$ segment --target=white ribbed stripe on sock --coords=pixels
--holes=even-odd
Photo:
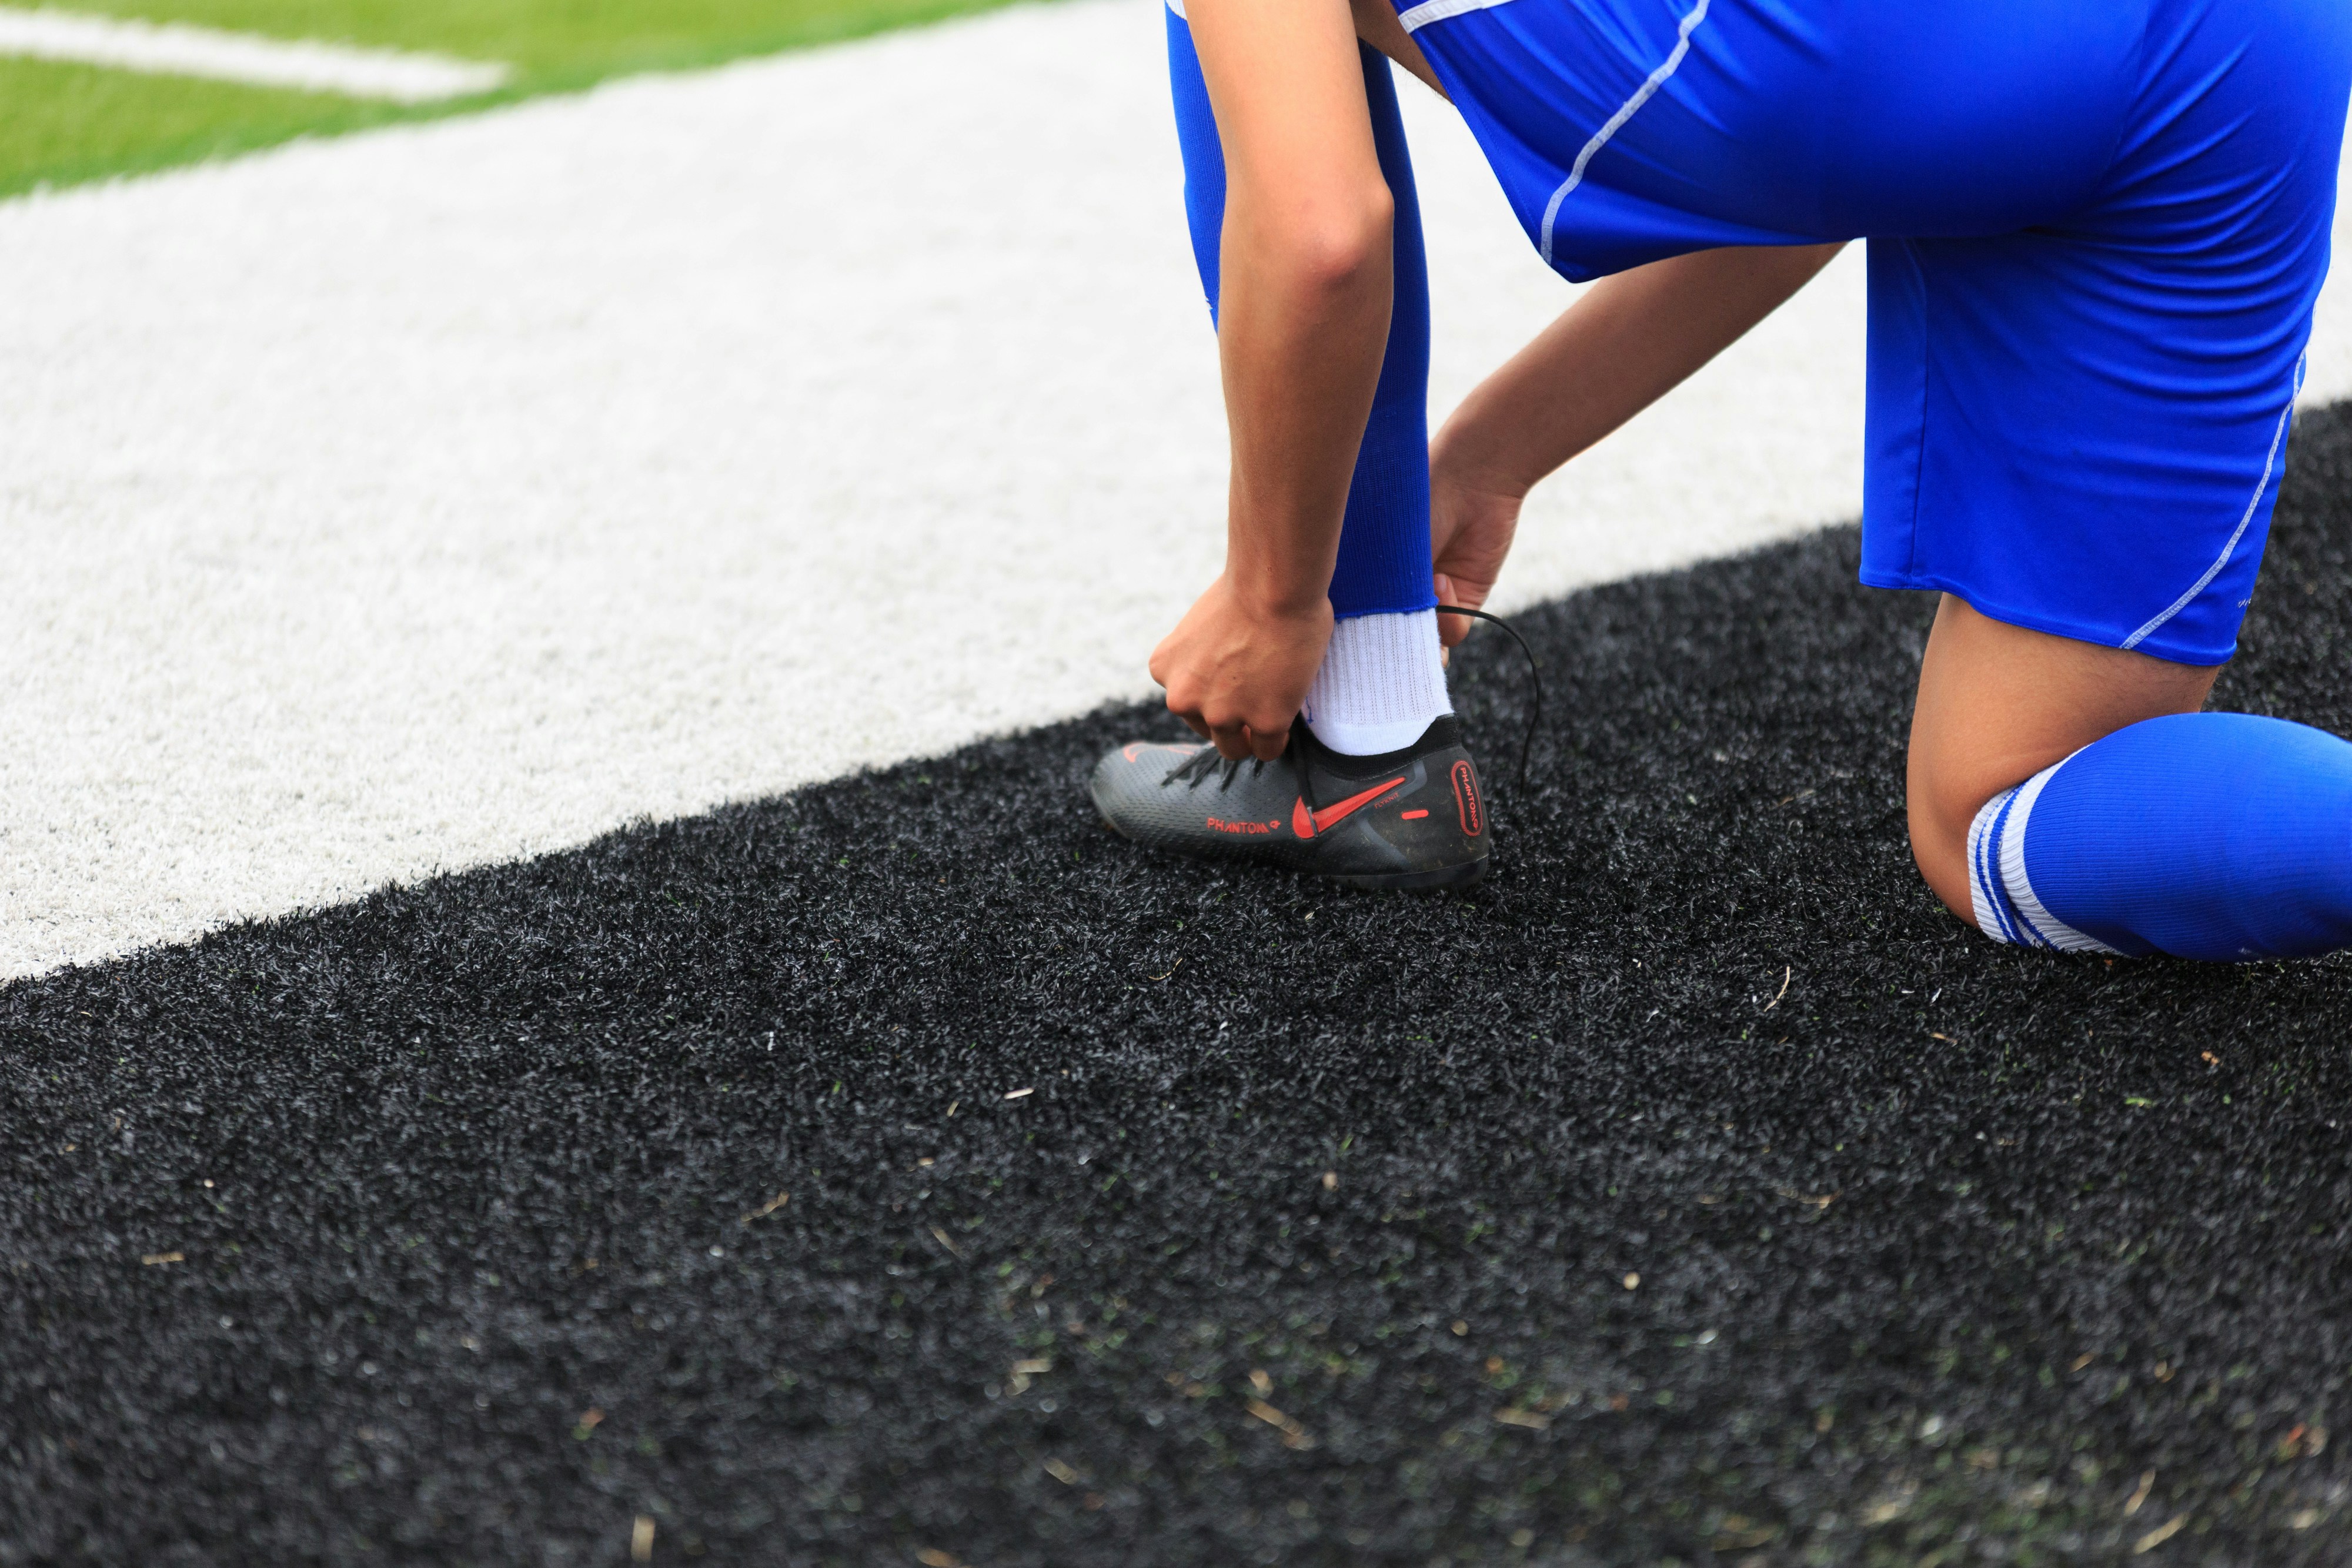
[[[1305,700],[1305,718],[1318,739],[1336,752],[1361,756],[1397,750],[1416,741],[1433,720],[1453,711],[1447,695],[1434,609],[1416,612],[1370,614],[1337,621],[1324,660]]]
[[[2114,948],[2066,925],[2047,910],[2031,883],[2025,862],[2025,838],[2035,801],[2071,755],[2021,784],[1990,800],[1973,820],[1968,840],[1972,908],[1979,929],[1997,941],[2073,952],[2116,953]]]

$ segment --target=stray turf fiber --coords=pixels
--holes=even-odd
[[[2101,962],[1993,947],[1937,908],[1906,862],[1900,750],[1928,604],[1853,587],[1854,534],[1843,529],[1750,557],[1588,592],[1524,618],[1558,695],[1528,793],[1494,772],[1498,875],[1469,897],[1387,898],[1141,854],[1091,821],[1081,783],[1098,747],[1165,718],[1122,711],[793,794],[0,991],[0,1563],[618,1563],[630,1560],[852,1564],[2340,1563],[2352,1556],[2352,1444],[2333,1442],[2352,1343],[2352,966]],[[2264,583],[2220,704],[2352,729],[2352,415],[2303,421]],[[1466,726],[1497,764],[1515,744],[1524,688],[1501,639],[1479,638],[1456,666]]]

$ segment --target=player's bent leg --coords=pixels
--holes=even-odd
[[[2200,710],[2219,670],[2185,665],[2016,627],[1983,615],[1949,593],[1942,599],[1923,660],[1908,749],[1906,795],[1914,856],[1931,888],[1962,920],[1975,921],[1967,846],[1971,825],[1987,801],[2103,737],[2144,718]]]
[[[2299,725],[2199,710],[2254,591],[2329,246],[2352,55],[2352,7],[2302,4],[2162,9],[2144,38],[2053,21],[2044,47],[1984,13],[1975,52],[2007,63],[1969,80],[2002,84],[1935,132],[1909,124],[1922,88],[1955,78],[1949,41],[1904,55],[1902,23],[1887,23],[1866,120],[1937,154],[1904,171],[1862,226],[1870,244],[1869,448],[1861,579],[1870,585],[1955,592],[2006,626],[1947,601],[1922,677],[1909,802],[1919,861],[1939,895],[1996,939],[2036,946],[2225,960],[2316,953],[2352,942],[2352,745]],[[2080,171],[2035,194],[2022,160],[1987,156],[2011,135],[2037,169]],[[1972,170],[1986,204],[1972,224],[1952,202]],[[1898,224],[1906,189],[1937,207],[1933,220]]]
[[[1463,747],[1448,698],[1433,604],[1426,413],[1430,306],[1419,209],[1390,66],[1368,46],[1363,52],[1365,89],[1379,162],[1394,200],[1393,306],[1382,367],[1348,497],[1329,596],[1335,630],[1285,755],[1270,762],[1224,763],[1211,747],[1132,742],[1103,757],[1089,783],[1093,801],[1109,827],[1143,845],[1191,855],[1255,860],[1368,888],[1423,889],[1468,886],[1487,873],[1489,841],[1475,766]],[[1187,23],[1171,5],[1166,27],[1189,221],[1202,282],[1213,316],[1217,306],[1225,175],[1222,144]]]
[[[2231,960],[2305,956],[2352,945],[2352,744],[2310,727],[2253,716],[2200,712],[2219,668],[2181,664],[2009,626],[1947,596],[1924,660],[1909,760],[1909,813],[1916,857],[1942,901],[1996,940],[2058,949]]]
[[[1368,46],[1362,52],[1365,87],[1379,163],[1395,202],[1391,332],[1346,507],[1329,592],[1335,624],[1329,649],[1306,699],[1304,716],[1319,741],[1341,753],[1373,756],[1414,745],[1435,720],[1451,714],[1433,587],[1428,409],[1430,308],[1425,249],[1417,193],[1391,68]]]
[[[1325,745],[1345,754],[1377,755],[1410,746],[1451,708],[1445,687],[1431,573],[1427,408],[1430,320],[1426,260],[1416,189],[1393,78],[1388,62],[1368,46],[1362,50],[1365,89],[1379,162],[1394,201],[1391,319],[1382,366],[1349,489],[1329,596],[1336,622],[1330,651],[1307,698],[1306,719]],[[1172,6],[1166,19],[1172,98],[1185,175],[1185,202],[1197,267],[1213,318],[1218,306],[1225,175],[1222,145],[1188,23]]]

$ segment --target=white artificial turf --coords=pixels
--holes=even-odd
[[[1186,246],[1156,0],[1077,0],[706,73],[639,79],[481,116],[291,147],[241,162],[0,204],[0,977],[26,975],[432,873],[572,845],[615,824],[745,799],[1144,695],[1147,650],[1217,568],[1224,455],[1213,344]],[[1864,295],[1858,250],[1720,362],[1538,495],[1499,604],[1732,550],[1853,516],[1859,500]],[[1571,298],[1535,258],[1450,110],[1407,84],[1433,253],[1438,412]],[[2307,396],[2352,392],[2352,316],[2330,300]]]

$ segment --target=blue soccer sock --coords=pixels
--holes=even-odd
[[[2104,737],[1987,803],[1975,819],[1969,839],[1972,901],[1979,927],[1997,940],[2067,950],[2235,961],[2313,955],[2352,945],[2352,744],[2314,728],[2271,718],[2219,713],[2165,716],[2140,722]]]
[[[1430,534],[1427,413],[1430,323],[1426,260],[1417,197],[1392,77],[1385,58],[1364,47],[1362,68],[1380,163],[1394,201],[1393,300],[1390,333],[1375,397],[1350,486],[1329,596],[1339,627],[1307,702],[1306,717],[1318,737],[1336,750],[1366,755],[1411,744],[1435,717],[1451,711],[1436,638]],[[1188,25],[1172,8],[1167,17],[1172,96],[1185,172],[1185,198],[1193,249],[1213,321],[1217,307],[1225,173],[1221,143]]]

